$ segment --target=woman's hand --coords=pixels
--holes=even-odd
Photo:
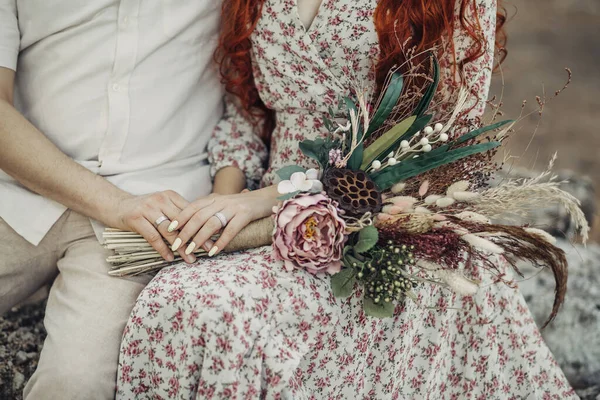
[[[251,222],[271,215],[273,207],[277,204],[278,193],[276,187],[274,186],[255,191],[229,195],[212,194],[191,203],[176,217],[168,228],[170,233],[179,228],[180,232],[173,244],[172,250],[176,251],[186,243],[185,254],[189,255],[201,247],[208,251],[211,257],[219,252],[245,227]],[[218,240],[213,244],[210,238],[223,229],[223,231]],[[221,220],[214,214],[218,213],[225,217],[227,223],[224,228]]]

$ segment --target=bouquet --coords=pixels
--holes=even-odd
[[[479,282],[467,276],[468,266],[475,262],[501,277],[497,259],[505,259],[518,274],[517,261],[524,260],[552,269],[556,284],[554,307],[547,323],[554,318],[566,292],[567,265],[564,253],[553,245],[554,238],[542,230],[530,227],[498,224],[493,222],[496,218],[522,214],[551,202],[558,202],[569,212],[585,242],[589,228],[576,198],[560,189],[549,168],[538,177],[526,180],[508,180],[493,188],[487,183],[500,166],[493,161],[496,152],[512,131],[515,121],[507,120],[474,127],[462,118],[468,93],[466,88],[459,90],[453,109],[435,120],[429,113],[439,81],[439,67],[435,57],[429,57],[432,72],[420,90],[404,87],[406,78],[396,71],[391,72],[380,97],[374,102],[369,102],[364,91],[344,98],[338,111],[331,110],[323,122],[329,133],[316,139],[302,141],[299,146],[304,155],[314,160],[319,168],[306,169],[298,165],[290,165],[278,170],[280,202],[271,219],[258,222],[239,235],[238,242],[228,250],[238,250],[272,243],[274,255],[288,270],[302,269],[314,274],[330,274],[333,295],[348,298],[360,285],[365,313],[375,317],[391,317],[398,302],[416,298],[415,288],[421,285],[439,285],[466,297],[479,291]],[[149,262],[149,248],[133,250],[113,241],[113,248],[119,252],[112,260],[115,275],[145,272],[164,266],[155,253]],[[123,233],[111,231],[108,239],[118,237]]]

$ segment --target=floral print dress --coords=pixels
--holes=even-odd
[[[467,274],[483,283],[474,297],[460,297],[439,287],[423,286],[416,289],[418,300],[398,305],[395,318],[380,320],[366,316],[361,309],[360,291],[348,299],[333,298],[328,276],[316,276],[303,271],[288,272],[273,258],[270,246],[201,260],[194,265],[178,265],[163,269],[141,293],[124,333],[118,376],[117,399],[541,399],[577,398],[544,342],[516,285],[506,285],[473,265]],[[246,172],[249,184],[273,184],[277,168],[291,164],[312,165],[297,148],[300,141],[326,133],[322,123],[323,115],[344,95],[361,85],[373,85],[372,64],[379,51],[372,17],[378,0],[323,0],[318,13],[308,30],[300,21],[295,0],[266,0],[261,18],[251,39],[255,81],[264,104],[277,112],[277,124],[271,144],[268,170],[261,168],[268,152],[249,125],[228,102],[225,116],[216,129],[209,149],[213,171],[232,164]],[[466,66],[465,76],[472,93],[472,118],[482,114],[491,73],[495,19],[495,0],[477,0],[477,12],[488,43],[486,55]],[[451,56],[441,60],[443,72],[441,100],[452,91]],[[455,39],[458,60],[465,57],[470,43],[458,28]]]

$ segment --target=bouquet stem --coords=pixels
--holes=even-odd
[[[134,232],[122,231],[117,229],[109,228],[103,233],[104,247],[114,252],[106,260],[112,267],[108,275],[119,277],[132,276],[152,272],[174,264],[182,262],[182,258],[176,253],[174,262],[169,262],[163,259],[142,236]],[[246,226],[225,248],[224,252],[232,252],[246,250],[272,244],[274,222],[272,217],[268,217],[255,221]],[[203,249],[199,249],[193,254],[197,257],[207,257],[207,252]],[[218,235],[211,239],[218,240]]]

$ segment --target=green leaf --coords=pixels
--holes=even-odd
[[[329,114],[332,119],[334,119],[336,115],[336,114],[331,106],[329,106],[328,109]]]
[[[464,135],[460,137],[456,140],[456,144],[460,144],[472,139],[482,134],[499,128],[509,123],[515,122],[512,120],[506,120],[491,125],[480,128]]]
[[[279,169],[276,173],[281,180],[289,180],[292,174],[296,172],[306,172],[306,169],[296,165],[289,165],[291,166],[286,166]]]
[[[383,161],[386,156],[392,151],[396,150],[400,144],[404,140],[410,140],[415,134],[421,130],[431,121],[432,115],[423,115],[415,120],[413,124],[405,134],[400,137],[386,149],[379,154],[376,158],[378,160]]]
[[[356,147],[347,163],[347,168],[356,171],[360,169],[361,169],[361,162],[363,158],[364,148],[362,143]]]
[[[403,77],[400,73],[396,72],[392,76],[379,106],[371,119],[368,131],[365,136],[366,139],[381,126],[387,119],[397,104],[403,88]]]
[[[327,143],[323,138],[319,138],[314,140],[305,140],[300,142],[299,146],[300,150],[304,153],[304,155],[317,161],[323,171],[327,165],[328,161],[328,154],[330,147],[332,143]]]
[[[305,140],[299,143],[299,149],[303,152],[305,156],[312,158],[319,161],[318,151],[319,145],[322,145],[323,139],[318,139],[316,140]]]
[[[323,117],[323,123],[326,129],[331,132],[332,131],[334,130],[334,125],[330,119],[326,117]]]
[[[364,148],[362,143],[355,148],[350,157],[347,164],[347,168],[353,170],[359,170],[363,157]],[[353,100],[348,97],[344,97],[344,101],[346,105],[349,115],[347,120],[351,120],[350,116],[350,112],[352,109],[357,117],[358,115],[358,110]],[[362,140],[362,129],[359,123],[359,126],[356,139],[357,143]],[[347,148],[351,149],[353,136],[354,132],[350,135],[348,135],[348,144]]]
[[[358,253],[364,253],[368,251],[374,247],[377,243],[379,238],[377,229],[371,225],[360,230],[357,243],[354,246],[354,250]]]
[[[335,297],[339,297],[344,298],[348,297],[352,294],[356,280],[356,270],[352,268],[343,268],[340,272],[331,276],[331,283],[332,291]]]
[[[344,103],[347,109],[348,114],[350,114],[350,110],[353,110],[356,116],[357,114],[358,116],[358,110],[354,101],[352,98],[346,96],[346,97],[343,98]],[[350,118],[347,119],[350,120]]]
[[[366,148],[360,168],[362,170],[367,169],[370,164],[407,132],[416,120],[416,116],[412,116],[400,122],[385,133]]]
[[[413,125],[410,128],[392,147],[396,147],[402,140],[410,140],[416,133],[420,131],[428,125],[431,120],[433,116],[429,114],[423,115],[417,118]]]
[[[380,301],[379,303],[375,303],[374,300],[368,297],[363,298],[363,308],[366,315],[377,318],[386,318],[393,317],[395,307],[392,302],[388,302]]]
[[[375,182],[381,190],[386,190],[395,184],[428,171],[459,160],[475,154],[481,153],[492,149],[501,145],[501,142],[489,142],[461,148],[438,154],[432,157],[421,157],[402,162],[395,166],[386,169],[373,178]]]
[[[288,193],[277,198],[279,200],[283,201],[288,200],[295,197],[296,196],[300,193],[300,191],[296,191],[294,192]]]
[[[427,110],[436,92],[439,82],[439,64],[436,57],[432,55],[433,65],[433,81],[430,85],[425,93],[421,99],[415,111],[415,115],[422,116]]]

